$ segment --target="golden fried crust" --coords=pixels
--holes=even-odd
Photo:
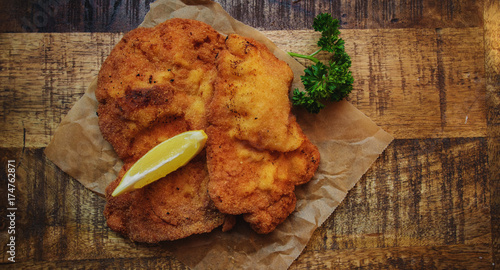
[[[218,75],[215,85],[217,91],[210,107],[210,124],[223,128],[229,129],[233,137],[246,141],[254,147],[285,152],[298,148],[306,136],[301,135],[300,127],[296,124],[294,116],[290,113],[289,90],[294,74],[286,63],[277,59],[264,45],[251,39],[231,34],[226,40],[227,50],[221,51],[217,58],[217,65]]]
[[[208,175],[204,155],[200,157],[163,179],[157,181],[141,189],[116,197],[110,195],[121,179],[128,165],[120,172],[120,176],[113,183],[108,186],[106,194],[107,204],[104,213],[107,219],[107,223],[110,228],[127,236],[133,241],[154,243],[165,240],[173,240],[183,238],[194,234],[210,232],[214,228],[223,224],[225,217],[218,212],[207,194]]]
[[[224,38],[209,26],[201,22],[183,19],[172,19],[153,28],[139,28],[127,33],[115,47],[103,64],[98,76],[96,95],[99,102],[98,112],[100,128],[105,139],[112,144],[120,158],[126,162],[130,159],[135,161],[142,152],[137,148],[149,149],[172,135],[167,129],[151,134],[150,129],[159,126],[179,125],[178,119],[182,119],[183,130],[203,129],[207,126],[206,107],[212,96],[213,82],[217,74],[214,63],[215,56],[224,48]],[[164,136],[157,136],[165,132]],[[141,141],[139,146],[136,141]]]
[[[305,136],[290,111],[290,104],[288,93],[293,75],[287,64],[274,57],[265,46],[251,39],[231,34],[226,41],[228,49],[217,56],[217,67],[219,74],[216,80],[214,95],[210,107],[207,149],[207,159],[210,178],[209,193],[217,208],[222,212],[234,215],[243,214],[245,219],[257,233],[269,233],[294,210],[296,200],[294,192],[295,186],[310,181],[319,164],[319,151]]]
[[[244,215],[244,220],[248,222],[251,226],[253,230],[257,232],[262,234],[271,232],[281,223],[288,217],[288,215],[294,211],[296,203],[296,197],[293,192],[288,194],[284,194],[279,200],[272,204],[268,207],[263,209],[259,209],[253,212]]]
[[[175,135],[188,130],[207,128],[207,107],[213,94],[213,84],[217,74],[214,60],[219,51],[225,47],[224,38],[209,26],[198,21],[179,19],[172,19],[153,28],[139,28],[130,32],[117,44],[104,63],[99,73],[96,94],[99,104],[98,111],[100,128],[105,139],[110,142],[125,165],[117,179],[106,188],[107,202],[104,213],[110,228],[140,242],[154,242],[183,238],[193,234],[208,232],[223,224],[225,215],[216,210],[207,193],[208,175],[205,156],[202,152],[198,158],[179,170],[158,181],[139,190],[116,197],[110,195],[119,183],[127,168],[157,144]]]
[[[210,125],[207,131],[209,138],[207,145],[207,159],[210,177],[209,187],[209,193],[216,206],[220,211],[233,215],[243,214],[246,221],[250,223],[253,229],[260,233],[269,233],[278,225],[285,220],[294,209],[296,200],[294,192],[295,186],[306,183],[314,176],[319,164],[320,156],[316,146],[306,139],[301,146],[295,150],[288,152],[261,150],[251,147],[247,142],[228,137],[228,132]]]
[[[296,201],[294,192],[295,186],[309,181],[317,169],[319,162],[319,151],[305,136],[291,113],[288,95],[293,74],[287,64],[279,60],[263,45],[251,39],[230,35],[226,40],[206,24],[194,20],[172,19],[153,28],[139,28],[125,35],[105,61],[99,73],[97,91],[99,123],[104,138],[110,142],[125,165],[116,180],[106,188],[107,202],[104,213],[110,228],[136,241],[153,243],[158,241],[179,239],[194,234],[208,232],[221,225],[226,232],[235,224],[234,215],[242,215],[258,233],[269,233],[294,210]],[[179,133],[195,129],[205,129],[209,136],[206,150],[184,167],[141,189],[116,197],[110,195],[130,166],[154,146]]]

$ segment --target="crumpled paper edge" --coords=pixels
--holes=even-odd
[[[84,94],[74,105],[58,126],[50,143],[44,150],[44,154],[56,165],[63,171],[80,182],[87,188],[104,197],[105,189],[117,176],[124,162],[119,159],[112,146],[103,137],[99,129],[94,128],[98,125],[98,120],[97,113],[91,114],[82,114],[90,109],[97,112],[98,102],[95,95],[95,89],[97,85],[97,77],[92,81]],[[82,138],[83,135],[83,140],[73,140],[70,138]],[[79,164],[79,167],[71,166],[74,164]],[[108,172],[102,174],[103,170]],[[94,166],[96,163],[98,167]]]

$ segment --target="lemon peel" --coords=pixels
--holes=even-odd
[[[207,139],[206,133],[202,130],[193,130],[181,133],[162,142],[150,150],[133,165],[125,174],[119,184],[112,193],[112,197],[141,188],[163,177],[185,165],[203,149]]]

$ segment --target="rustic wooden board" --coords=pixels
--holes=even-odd
[[[92,80],[97,74],[102,63],[122,35],[116,34],[67,33],[69,34],[0,34],[0,71],[0,83],[3,88],[1,94],[3,104],[0,115],[5,123],[0,129],[3,134],[0,145],[5,146],[11,146],[42,147],[47,145],[58,124],[71,107],[82,95]]]
[[[351,1],[341,0],[255,1],[243,4],[239,1],[221,0],[222,6],[237,19],[262,30],[283,49],[304,52],[312,52],[317,34],[309,30],[313,16],[320,12],[329,12],[341,19],[347,50],[354,55],[353,68],[357,83],[349,101],[397,138],[367,172],[329,219],[318,229],[291,269],[323,269],[327,268],[358,269],[489,269],[500,266],[500,111],[500,2],[496,0],[449,0],[445,1],[415,0]],[[125,31],[136,28],[149,8],[150,0],[104,1],[23,0],[0,2],[0,32],[13,34],[0,34],[0,135],[0,162],[3,167],[8,159],[17,160],[17,237],[17,263],[8,267],[23,268],[81,268],[104,269],[112,267],[187,269],[169,250],[169,244],[147,245],[132,243],[107,228],[102,214],[104,199],[91,192],[56,167],[44,157],[43,150],[60,121],[85,90],[109,52]],[[0,208],[0,243],[7,243],[7,209]],[[7,263],[7,246],[2,244],[0,264]],[[0,184],[0,201],[7,201],[7,187]],[[20,34],[25,31],[65,33]],[[6,174],[0,173],[1,183],[7,183]],[[34,25],[34,16],[44,20]],[[69,33],[76,32],[116,32],[112,33]]]
[[[411,247],[353,249],[343,250],[323,250],[310,252],[306,251],[290,268],[290,270],[297,269],[490,269],[494,268],[490,257],[491,247],[488,245],[457,245],[435,246]]]
[[[353,62],[352,71],[356,79],[353,92],[350,96],[351,102],[378,124],[397,138],[415,138],[480,137],[486,134],[485,82],[483,33],[481,28],[460,28],[456,29],[429,30],[421,29],[359,30],[344,30],[343,35]],[[28,147],[43,147],[49,143],[52,135],[62,118],[79,98],[97,73],[103,61],[120,38],[122,34],[97,33],[33,34],[0,34],[0,83],[6,87],[1,92],[4,105],[0,114],[6,123],[1,130],[4,136],[0,137],[0,145],[6,147],[24,145]],[[314,43],[318,36],[313,31],[295,30],[291,31],[264,31],[282,50],[309,53],[315,50]]]
[[[256,0],[249,3],[233,0],[217,0],[231,16],[239,20],[260,29],[271,30],[296,29],[310,29],[314,16],[321,12],[328,12],[341,19],[343,28],[432,28],[459,27],[477,27],[482,25],[483,0],[448,0],[444,1],[424,0],[399,0],[367,1],[333,0],[279,0],[275,1],[261,0]],[[0,32],[117,32],[128,31],[138,26],[142,21],[153,0],[131,0],[85,1],[51,0],[44,1],[30,0],[0,1]]]
[[[487,149],[486,139],[452,139],[396,140],[350,192],[344,202],[315,234],[305,251],[310,253],[312,257],[299,258],[297,264],[313,265],[326,267],[337,266],[360,266],[368,268],[392,265],[422,269],[445,269],[455,265],[467,269],[480,269],[486,266],[491,266],[491,227],[489,211],[490,195],[487,178],[488,170],[486,156],[481,154]],[[447,254],[436,259],[436,253]]]
[[[490,193],[487,178],[488,173],[486,156],[481,154],[487,149],[486,140],[481,138],[459,138],[452,139],[395,140],[360,181],[330,218],[316,232],[294,267],[309,266],[325,267],[347,265],[368,267],[378,265],[437,267],[452,265],[457,262],[466,269],[491,264],[491,226],[489,214]],[[64,266],[69,261],[89,266],[101,265],[114,258],[118,259],[118,263],[127,266],[172,264],[173,268],[182,266],[169,251],[169,244],[149,245],[133,243],[107,228],[102,212],[106,200],[86,189],[75,180],[63,173],[44,157],[42,149],[32,148],[1,148],[2,164],[6,164],[6,159],[16,159],[18,163],[17,172],[18,205],[17,236],[24,240],[17,243],[19,264],[28,267],[38,261],[44,261],[46,266]],[[6,196],[5,186],[0,186],[0,195]],[[7,231],[2,231],[0,236],[3,241],[7,235]],[[440,254],[439,260],[428,256]],[[132,258],[141,258],[135,262]],[[169,259],[153,259],[164,257]]]
[[[485,51],[486,86],[486,92],[488,112],[487,118],[488,126],[487,139],[488,137],[488,155],[489,173],[488,178],[490,182],[491,196],[491,204],[490,208],[492,229],[492,247],[493,261],[498,268],[500,264],[500,168],[500,45],[500,1],[488,0],[484,8],[485,33],[484,37],[485,43]]]

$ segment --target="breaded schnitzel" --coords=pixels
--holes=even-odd
[[[104,212],[109,227],[129,237],[134,241],[153,242],[183,238],[193,234],[209,232],[223,223],[226,216],[217,211],[207,193],[208,175],[204,152],[186,166],[146,187],[117,197],[110,196],[127,169],[150,149],[167,139],[182,132],[207,127],[207,107],[213,95],[213,84],[217,74],[214,61],[215,57],[225,46],[223,37],[208,25],[194,20],[172,19],[153,28],[139,28],[127,33],[115,47],[104,63],[99,73],[96,94],[99,104],[98,111],[100,128],[105,139],[111,143],[118,155],[125,163],[118,177],[106,190],[107,203]]]
[[[290,111],[289,91],[293,73],[286,63],[279,60],[263,45],[252,39],[230,34],[226,39],[209,26],[198,21],[182,19],[172,19],[152,28],[139,28],[126,34],[109,55],[99,72],[97,90],[99,125],[105,139],[111,143],[124,165],[116,180],[106,188],[107,203],[104,212],[109,227],[138,242],[154,242],[179,239],[194,234],[209,232],[222,224],[224,230],[230,229],[234,221],[234,215],[243,215],[255,231],[268,234],[295,209],[295,186],[308,182],[314,174],[319,164],[319,152],[303,133]],[[115,197],[110,196],[129,167],[152,148],[163,141],[180,133],[203,128],[208,134],[207,148],[185,166],[146,187]]]
[[[290,111],[291,107],[288,96],[293,74],[287,63],[277,59],[265,46],[252,39],[231,34],[226,40],[227,49],[220,52],[217,58],[218,75],[215,84],[214,96],[210,105],[207,150],[207,158],[210,181],[208,186],[210,195],[216,206],[221,212],[236,215],[243,214],[246,221],[259,233],[269,233],[295,209],[296,198],[294,192],[295,186],[310,181],[319,164],[319,151],[305,136]]]
[[[206,160],[203,153],[183,167],[164,178],[142,188],[116,197],[109,196],[116,187],[126,171],[132,164],[128,163],[120,172],[119,177],[106,188],[107,202],[105,210],[105,215],[110,228],[127,236],[133,241],[155,243],[161,241],[179,239],[193,234],[206,233],[223,224],[225,218],[214,206],[207,193],[208,176],[206,168]]]
[[[96,96],[100,104],[98,109],[99,123],[104,138],[110,142],[121,159],[127,164],[128,159],[136,160],[156,144],[174,135],[180,130],[203,129],[207,126],[206,115],[206,105],[212,97],[213,82],[217,75],[214,63],[215,56],[224,48],[224,38],[211,27],[199,21],[180,19],[172,19],[153,28],[138,28],[126,34],[113,50],[103,64],[99,73]]]

